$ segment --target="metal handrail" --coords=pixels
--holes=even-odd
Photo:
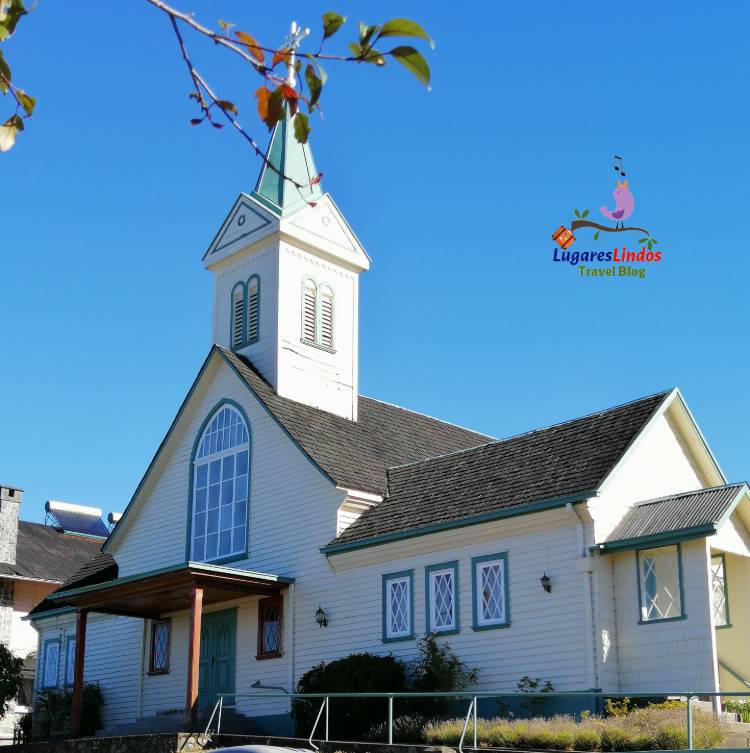
[[[636,698],[677,697],[686,699],[688,749],[694,750],[693,729],[693,701],[698,698],[718,698],[725,696],[750,698],[750,691],[725,692],[717,691],[687,691],[612,693],[606,693],[594,691],[553,691],[541,693],[537,692],[458,692],[395,692],[391,693],[381,692],[282,693],[241,693],[219,694],[220,701],[213,711],[220,714],[223,707],[229,708],[236,707],[236,703],[220,704],[224,697],[234,699],[240,698],[257,699],[280,698],[306,700],[323,699],[308,741],[315,752],[321,749],[312,741],[325,709],[325,741],[329,742],[330,699],[381,698],[388,699],[388,743],[393,745],[393,701],[397,698],[440,698],[471,699],[458,747],[460,753],[464,753],[463,746],[468,728],[469,718],[473,715],[474,726],[473,735],[474,750],[477,750],[477,711],[479,699],[506,698],[574,698]]]
[[[216,735],[220,734],[222,708],[223,708],[224,695],[221,693],[219,699],[215,705],[206,727],[204,734],[205,736],[210,737],[210,728],[214,718],[218,711],[217,730]]]

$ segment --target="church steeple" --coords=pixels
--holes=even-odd
[[[294,116],[290,116],[287,110],[284,118],[275,125],[266,155],[266,161],[276,168],[277,172],[264,162],[252,195],[276,214],[286,216],[299,209],[307,203],[317,203],[323,196],[319,181],[311,185],[318,174],[309,143],[302,144],[297,141],[294,132]],[[283,179],[282,175],[287,176],[290,180]],[[299,188],[295,183],[303,187]]]

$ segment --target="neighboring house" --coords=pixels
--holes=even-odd
[[[138,719],[185,726],[199,715],[216,703],[218,693],[236,694],[237,709],[271,730],[282,730],[288,703],[244,697],[259,686],[293,689],[300,675],[317,663],[361,651],[414,656],[417,636],[435,632],[470,666],[479,666],[478,691],[510,692],[524,674],[548,680],[560,691],[648,692],[737,690],[750,674],[750,610],[744,594],[750,582],[750,499],[746,484],[728,484],[679,392],[674,389],[538,431],[498,440],[358,394],[358,282],[371,263],[338,208],[317,184],[301,189],[264,168],[253,193],[240,195],[203,258],[214,284],[213,346],[103,553],[31,615],[39,632],[38,685],[63,684],[65,646],[77,634],[79,678],[101,683],[106,727],[123,729]],[[303,188],[317,175],[309,146],[296,143],[288,120],[274,130],[268,159]]]
[[[19,716],[27,712],[33,697],[37,643],[37,633],[26,617],[33,607],[41,602],[71,575],[92,559],[99,550],[104,538],[85,538],[66,534],[60,528],[19,520],[19,510],[23,494],[22,489],[0,484],[0,641],[11,649],[14,654],[24,659],[24,682],[22,690],[8,714],[0,720],[0,745],[13,742],[13,731]]]

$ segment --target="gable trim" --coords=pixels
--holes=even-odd
[[[398,531],[374,536],[357,541],[337,544],[333,543],[321,548],[320,552],[326,555],[335,555],[354,550],[371,547],[402,540],[480,524],[544,511],[562,507],[570,503],[582,503],[593,497],[597,496],[598,492],[590,490],[574,494],[519,506],[515,508],[495,511],[467,517],[462,519],[443,521],[407,530]]]

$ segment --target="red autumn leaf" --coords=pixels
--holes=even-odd
[[[264,54],[257,42],[254,38],[245,32],[236,30],[235,35],[243,45],[247,47],[249,52],[258,63],[263,64],[264,62]]]
[[[268,117],[270,91],[266,86],[262,85],[256,90],[255,95],[258,101],[257,103],[257,107],[260,118],[265,122]]]
[[[291,54],[291,50],[288,48],[283,48],[275,51],[272,60],[272,67],[276,67],[277,63],[282,62],[289,63]]]

